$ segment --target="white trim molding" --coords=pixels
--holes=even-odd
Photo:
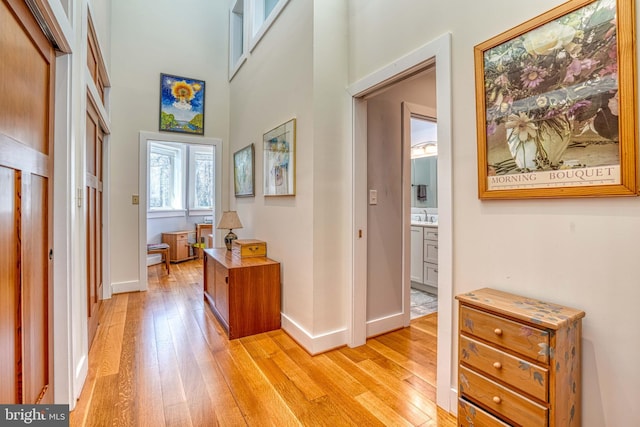
[[[344,346],[347,341],[347,329],[345,328],[328,332],[314,336],[307,331],[292,319],[284,314],[281,314],[281,328],[309,353],[315,355]]]
[[[359,80],[348,87],[348,92],[353,96],[353,132],[352,149],[354,153],[366,151],[366,129],[362,130],[362,111],[366,112],[366,96],[413,73],[435,62],[436,72],[436,98],[438,125],[438,187],[449,191],[438,191],[439,231],[439,260],[437,366],[437,405],[450,412],[457,402],[451,400],[451,385],[456,372],[452,367],[453,348],[452,335],[453,313],[453,287],[452,278],[453,264],[452,193],[452,106],[451,33],[446,33],[432,41]],[[360,206],[354,201],[353,212],[354,230],[364,230],[365,238],[359,237],[359,231],[352,238],[353,253],[351,263],[354,267],[352,282],[352,303],[348,317],[351,321],[349,333],[350,338],[349,345],[354,346],[364,341],[366,330],[363,326],[362,312],[366,309],[366,262],[359,261],[366,258],[366,233],[367,229],[366,216],[366,206]],[[359,197],[366,193],[366,157],[354,156],[354,178],[353,189],[354,199],[366,204],[366,197]]]

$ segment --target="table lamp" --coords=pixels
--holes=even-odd
[[[216,228],[223,229],[229,229],[229,233],[224,238],[227,250],[232,250],[232,242],[237,239],[237,235],[233,233],[232,229],[242,228],[242,225],[240,221],[236,211],[224,211],[220,220]]]

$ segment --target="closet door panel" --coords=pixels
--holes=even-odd
[[[0,166],[0,206],[4,207],[0,211],[0,379],[0,403],[19,403],[18,385],[19,336],[19,266],[18,211],[17,207],[20,202],[17,187],[20,182],[14,169]]]

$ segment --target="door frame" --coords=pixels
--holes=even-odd
[[[452,336],[453,313],[452,252],[452,119],[451,102],[452,98],[451,53],[451,33],[445,34],[349,86],[348,90],[352,97],[353,136],[352,141],[353,169],[353,217],[352,258],[353,272],[349,319],[349,346],[354,347],[366,343],[367,265],[367,148],[366,122],[367,104],[364,96],[390,84],[394,83],[424,68],[435,61],[436,73],[436,98],[438,125],[438,172],[439,263],[437,361],[437,405],[450,412],[455,411],[456,393],[451,386],[453,377],[452,364],[453,343]],[[404,228],[408,229],[410,225],[410,216],[405,215]],[[411,155],[407,151],[404,156]]]
[[[176,134],[170,134],[144,131],[140,131],[139,136],[139,186],[138,191],[139,203],[138,207],[139,217],[139,275],[138,288],[133,290],[145,291],[148,289],[147,270],[147,190],[147,166],[148,141],[174,142],[188,144],[208,145],[214,147],[215,151],[215,208],[213,221],[214,227],[222,211],[222,167],[223,147],[222,140],[218,138],[198,137]],[[221,243],[221,233],[215,232],[214,237],[216,247]]]

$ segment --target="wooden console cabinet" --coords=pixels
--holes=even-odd
[[[242,258],[233,256],[226,248],[204,249],[204,298],[209,304],[214,314],[226,331],[230,339],[238,338],[281,328],[281,300],[280,263],[265,257]]]
[[[458,414],[458,426],[506,426],[511,425],[557,427],[577,427],[581,425],[581,319],[586,315],[583,311],[485,288],[456,296],[459,301],[459,350],[458,383],[459,391]]]
[[[189,231],[177,231],[175,232],[166,232],[162,233],[162,242],[170,245],[170,249],[169,253],[171,262],[179,262],[194,259],[195,257],[190,255],[190,246],[188,239]]]

